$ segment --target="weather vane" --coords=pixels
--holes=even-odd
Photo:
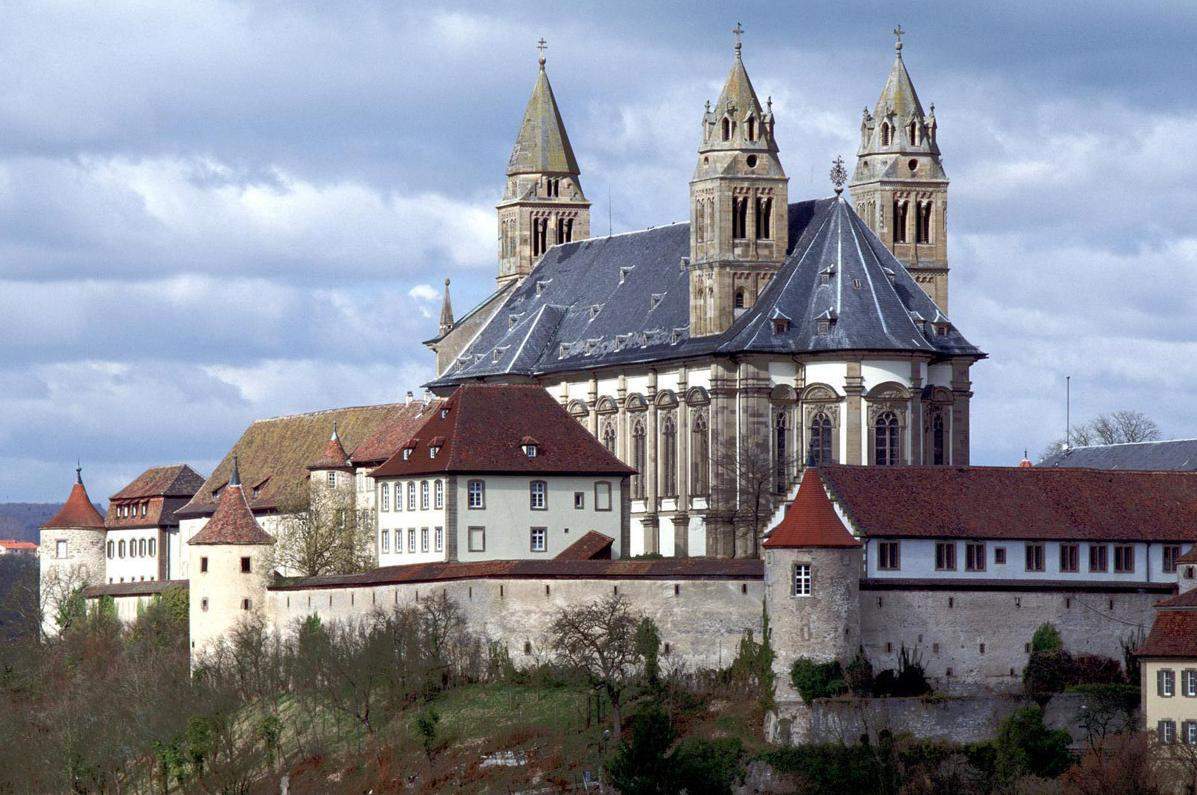
[[[539,63],[542,67],[546,62],[545,51],[547,47],[547,42],[542,36],[537,43],[537,48],[539,52]]]
[[[842,194],[844,184],[848,178],[848,174],[846,170],[842,156],[837,156],[833,163],[830,173],[830,178],[834,186],[836,195]]]

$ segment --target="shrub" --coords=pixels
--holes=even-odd
[[[653,701],[641,705],[633,715],[631,730],[620,744],[607,766],[607,771],[612,783],[619,792],[628,794],[668,792],[670,771],[665,761],[666,752],[675,740],[676,733],[669,717],[657,702]]]
[[[1059,651],[1063,649],[1063,645],[1061,637],[1057,629],[1051,623],[1044,623],[1038,627],[1032,637],[1031,644],[1031,653]]]
[[[1024,691],[1033,698],[1042,699],[1055,693],[1061,692],[1071,683],[1075,682],[1075,666],[1072,656],[1065,650],[1060,649],[1052,651],[1033,652],[1023,672]]]
[[[675,772],[670,791],[717,794],[731,793],[733,785],[744,777],[744,753],[740,739],[732,737],[713,740],[690,738],[682,741],[667,760],[667,765]]]
[[[847,688],[855,695],[867,697],[873,694],[874,686],[874,676],[872,666],[861,647],[854,658],[844,670],[843,677]]]
[[[659,677],[659,652],[661,644],[659,630],[651,618],[643,617],[637,625],[634,640],[636,652],[643,660],[645,678],[649,684],[655,686]]]
[[[924,668],[921,661],[921,655],[917,649],[909,652],[903,644],[899,652],[898,666],[896,674],[894,696],[920,696],[931,692],[932,688],[927,680]]]
[[[1099,655],[1079,654],[1073,658],[1072,678],[1068,685],[1095,684],[1118,684],[1124,681],[1121,664],[1115,659]]]
[[[995,773],[1000,782],[1008,784],[1021,777],[1030,775],[1048,778],[1055,778],[1068,768],[1071,760],[1068,748],[1071,738],[1066,730],[1049,730],[1043,720],[1043,712],[1038,706],[1029,706],[1017,710],[1000,724],[998,734],[994,742],[996,754],[995,763]]]
[[[838,661],[818,663],[808,658],[797,658],[791,666],[791,682],[807,705],[817,698],[827,698],[841,694],[845,688],[842,669]]]

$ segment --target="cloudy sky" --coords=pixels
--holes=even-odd
[[[549,40],[549,70],[595,209],[593,231],[606,233],[608,195],[614,232],[685,219],[702,103],[715,97],[731,61],[731,26],[744,22],[746,63],[759,93],[772,95],[792,199],[827,195],[827,167],[836,154],[855,155],[860,108],[873,105],[892,61],[893,25],[907,28],[905,57],[924,104],[935,103],[948,176],[952,318],[991,358],[974,368],[973,459],[978,463],[1015,464],[1025,446],[1036,452],[1063,428],[1063,376],[1073,375],[1074,417],[1127,407],[1151,413],[1167,437],[1197,437],[1191,396],[1197,391],[1197,207],[1191,43],[1197,36],[1197,13],[1190,4],[1007,2],[963,10],[958,2],[838,2],[802,4],[691,5],[495,3],[4,3],[0,8],[0,500],[61,500],[80,457],[94,497],[104,498],[148,465],[185,460],[206,473],[251,419],[313,409],[396,400],[431,376],[431,357],[419,343],[434,332],[440,280],[449,275],[459,312],[483,297],[494,283],[496,229],[493,206],[534,75],[537,37]]]

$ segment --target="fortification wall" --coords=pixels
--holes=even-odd
[[[442,591],[462,608],[470,629],[488,640],[504,643],[516,665],[527,665],[550,658],[547,631],[559,608],[595,601],[615,592],[627,598],[634,609],[652,618],[660,629],[664,668],[694,669],[724,667],[734,659],[741,636],[749,628],[759,638],[762,614],[763,586],[761,579],[573,579],[479,578],[475,579],[343,587],[270,589],[265,598],[267,620],[283,633],[292,632],[297,621],[314,614],[325,621],[354,621],[374,610],[415,605]]]
[[[900,648],[917,652],[938,693],[969,693],[981,686],[997,692],[1021,691],[1021,675],[1029,656],[1029,642],[1038,625],[1051,622],[1060,632],[1065,648],[1071,652],[1102,655],[1123,661],[1122,639],[1150,628],[1154,615],[1153,604],[1165,595],[1157,592],[1104,591],[1096,587],[1090,591],[860,590],[862,645],[875,671],[896,666]]]

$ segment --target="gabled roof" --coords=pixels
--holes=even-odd
[[[1039,467],[1075,467],[1114,470],[1158,470],[1197,471],[1197,439],[1172,440],[1074,447],[1051,455],[1040,462]]]
[[[766,548],[857,548],[862,545],[844,526],[827,495],[817,468],[809,467],[805,471],[795,499],[787,508],[779,524],[769,531],[763,543]]]
[[[857,533],[866,536],[982,539],[1168,541],[1181,543],[1197,541],[1197,473],[1141,472],[1005,467],[933,467],[830,466],[819,469],[823,481]]]
[[[0,539],[0,548],[4,548],[10,550],[37,550],[38,544],[30,541],[11,539]]]
[[[56,514],[40,527],[47,529],[89,528],[103,529],[104,525],[103,517],[90,500],[81,478],[81,474],[77,469],[77,479],[66,501]]]
[[[530,173],[557,173],[577,175],[580,171],[542,61],[528,105],[508,163],[507,172],[508,176]]]
[[[580,560],[611,559],[611,551],[614,539],[596,531],[589,531],[554,557],[558,560]]]
[[[789,256],[760,297],[724,334],[691,338],[689,326],[689,274],[683,260],[690,255],[690,225],[681,223],[644,231],[553,246],[541,259],[530,275],[507,295],[502,306],[432,386],[445,386],[487,376],[531,376],[611,365],[655,362],[709,354],[755,351],[799,352],[852,350],[918,352],[938,356],[985,356],[959,333],[846,202],[833,198],[789,205]],[[817,316],[835,307],[838,317],[828,334],[819,334]],[[789,329],[777,334],[770,319],[776,309],[792,320]],[[837,274],[822,286],[819,273],[831,265]]]
[[[185,517],[209,515],[217,506],[212,494],[227,483],[235,454],[239,459],[241,472],[253,510],[273,511],[293,505],[306,505],[310,473],[306,466],[321,454],[327,442],[331,425],[335,420],[343,444],[350,450],[375,433],[403,404],[378,405],[335,409],[255,421],[251,424],[194,496],[176,515]]]
[[[193,545],[216,545],[221,544],[246,545],[275,544],[274,538],[264,531],[255,519],[243,492],[236,463],[234,463],[229,483],[222,490],[214,513],[202,529],[187,542]]]
[[[456,389],[423,424],[403,446],[411,452],[405,461],[402,450],[372,472],[374,478],[439,473],[608,474],[622,475],[634,472],[604,447],[540,386],[528,384],[464,384]],[[523,439],[533,435],[538,442],[535,457],[529,457],[522,449]]]
[[[430,412],[440,405],[441,399],[434,399],[427,402],[420,400],[413,400],[409,403],[393,406],[373,432],[352,449],[350,457],[355,466],[368,466],[381,463],[394,455],[420,425],[430,416]]]
[[[186,464],[179,464],[168,466],[154,467],[146,470],[119,491],[111,496],[109,500],[139,499],[150,497],[192,497],[204,482],[204,477]]]
[[[1141,647],[1134,652],[1139,657],[1197,659],[1197,610],[1192,609],[1178,610],[1167,610],[1161,609],[1157,614],[1148,636]]]

